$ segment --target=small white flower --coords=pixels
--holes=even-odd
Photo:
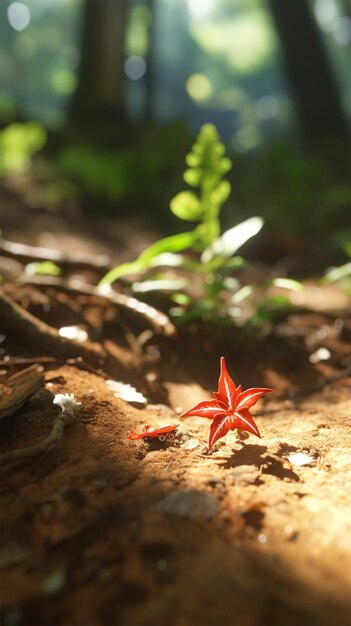
[[[81,403],[76,401],[75,397],[73,393],[69,394],[56,394],[54,398],[53,403],[61,407],[62,412],[70,413],[74,413],[77,408]]]

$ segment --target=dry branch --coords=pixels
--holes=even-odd
[[[81,252],[64,253],[58,250],[54,250],[49,248],[31,246],[26,244],[8,241],[2,239],[0,242],[0,251],[3,256],[9,257],[27,263],[34,261],[51,261],[59,265],[63,268],[68,267],[78,269],[93,269],[102,272],[108,271],[110,264],[110,258],[106,255],[93,255]]]
[[[38,364],[42,365],[44,368],[54,365],[59,366],[64,365],[68,365],[76,367],[81,370],[90,372],[97,376],[106,379],[111,378],[100,369],[98,369],[87,363],[80,357],[63,359],[52,357],[43,357],[39,356],[35,357],[26,357],[8,356],[1,360],[0,361],[0,368],[7,368],[10,370],[20,366]]]
[[[101,302],[114,305],[120,311],[125,312],[138,319],[148,323],[156,333],[168,336],[174,336],[177,330],[170,320],[168,316],[149,305],[125,294],[119,293],[112,291],[107,294],[103,294],[96,288],[87,284],[77,286],[73,286],[63,279],[52,277],[48,278],[43,276],[25,277],[25,276],[20,279],[21,284],[28,284],[35,285],[46,288],[56,288],[70,295],[79,295],[92,296],[96,298]]]
[[[36,363],[15,374],[8,376],[0,385],[0,419],[16,412],[24,403],[43,383],[43,367],[37,363]]]
[[[62,412],[55,418],[51,432],[46,439],[38,444],[24,448],[15,449],[0,455],[0,462],[1,464],[29,459],[49,450],[56,446],[61,439],[62,438],[65,426],[73,422],[75,418],[73,413]]]
[[[61,336],[57,330],[34,316],[13,301],[6,295],[0,291],[0,308],[2,327],[15,333],[24,342],[36,346],[41,350],[60,358],[72,358],[81,356],[86,361],[97,367],[101,367],[105,358],[105,354],[101,346],[95,343],[88,342],[80,343]]]

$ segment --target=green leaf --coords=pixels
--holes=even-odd
[[[37,262],[33,262],[26,265],[25,270],[25,274],[32,276],[35,275],[40,275],[59,276],[62,272],[59,266],[53,262],[48,260],[49,261]]]
[[[211,193],[209,198],[210,202],[218,206],[223,204],[228,198],[231,192],[231,184],[226,180],[222,180],[219,184],[215,190]]]
[[[247,298],[251,296],[253,292],[253,286],[249,285],[247,285],[243,287],[232,296],[231,301],[235,304],[239,304]]]
[[[107,284],[111,284],[123,276],[130,274],[137,274],[144,271],[152,266],[153,259],[164,252],[177,252],[190,247],[197,241],[197,236],[195,232],[185,232],[179,234],[164,238],[156,242],[147,248],[135,261],[122,264],[109,271],[101,280],[99,285]]]
[[[138,261],[144,264],[158,255],[164,252],[178,252],[186,249],[192,247],[198,238],[195,232],[190,231],[188,232],[181,233],[164,238],[156,242],[150,246],[139,256]]]
[[[299,281],[287,278],[276,278],[272,280],[272,285],[277,286],[275,287],[283,288],[294,291],[299,291],[304,288],[303,284]]]
[[[203,263],[207,263],[214,257],[218,255],[227,258],[233,255],[240,247],[261,230],[264,222],[261,217],[253,217],[228,230],[203,252],[201,259]]]
[[[199,186],[201,179],[201,171],[196,169],[187,169],[184,173],[183,177],[184,179],[189,185],[194,187]]]
[[[163,266],[172,267],[183,267],[186,263],[186,258],[184,255],[167,252],[165,252],[158,255],[151,260],[151,267],[159,267]]]
[[[236,256],[228,259],[225,259],[218,257],[219,260],[221,260],[222,264],[218,269],[221,275],[225,275],[235,270],[240,269],[246,267],[247,263],[244,258],[240,256]]]
[[[236,278],[232,277],[228,277],[223,280],[222,284],[224,288],[230,291],[237,293],[241,287],[240,283]]]
[[[351,241],[349,242],[344,243],[343,248],[348,257],[350,257],[351,259]]]
[[[226,157],[222,159],[219,166],[219,170],[222,176],[223,175],[225,174],[231,169],[232,165],[232,164],[229,158]]]
[[[216,127],[212,124],[208,123],[203,125],[200,131],[198,139],[201,141],[209,143],[214,143],[218,141],[219,140],[219,136]]]
[[[270,310],[274,310],[281,307],[290,307],[291,303],[287,296],[283,295],[277,295],[261,300],[258,304],[258,308],[266,310],[266,309]]]
[[[256,311],[254,315],[249,319],[249,324],[255,326],[271,320],[279,313],[284,310],[291,308],[292,304],[286,296],[280,295],[275,296],[261,300],[257,305]]]
[[[172,295],[172,301],[179,305],[186,306],[191,305],[189,304],[193,301],[190,295],[183,293],[177,293]]]
[[[198,156],[196,154],[190,153],[186,156],[186,159],[185,159],[188,166],[192,168],[197,166],[200,164],[200,160]]]
[[[196,221],[201,219],[203,213],[203,209],[199,200],[195,194],[189,191],[185,191],[178,194],[171,200],[170,207],[171,211],[178,217],[182,219],[192,221]]]
[[[163,280],[152,280],[133,283],[132,289],[134,293],[145,293],[153,291],[168,291],[166,292],[179,291],[184,289],[188,286],[188,282],[185,280],[169,280],[165,279]]]
[[[336,282],[345,278],[351,275],[351,261],[341,266],[330,269],[325,275],[322,280],[323,283],[328,284]]]
[[[103,277],[99,282],[98,286],[109,284],[111,284],[122,277],[129,274],[137,274],[144,269],[146,269],[146,265],[144,265],[137,260],[136,261],[124,263],[114,268],[107,273]]]

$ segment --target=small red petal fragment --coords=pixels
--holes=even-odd
[[[213,420],[218,414],[226,415],[227,411],[226,405],[223,402],[215,400],[211,400],[209,401],[205,401],[198,404],[181,415],[180,418],[191,416],[196,416],[208,418]]]
[[[132,440],[136,440],[139,439],[143,437],[143,434],[135,433],[137,432],[133,432],[128,435],[128,438]]]

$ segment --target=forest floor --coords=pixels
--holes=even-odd
[[[25,309],[55,328],[83,322],[107,355],[102,370],[53,353],[52,346],[6,329],[1,343],[1,379],[5,387],[8,374],[41,360],[44,369],[42,386],[16,413],[1,419],[2,453],[40,443],[49,433],[60,408],[53,404],[55,394],[72,393],[81,404],[76,418],[53,449],[28,460],[3,464],[1,484],[2,515],[1,584],[2,623],[6,626],[36,625],[93,626],[348,626],[351,616],[351,525],[350,504],[351,482],[351,378],[349,352],[351,323],[344,312],[290,311],[266,333],[245,335],[234,329],[218,330],[208,325],[188,325],[169,338],[151,331],[138,353],[128,343],[110,308],[87,296],[76,297],[56,289],[7,281],[3,291]],[[276,392],[259,401],[252,412],[263,438],[230,433],[207,452],[209,421],[194,417],[180,420],[179,414],[210,395],[217,387],[220,355],[226,357],[228,370],[238,385],[274,388]],[[145,423],[155,426],[167,423],[180,423],[175,441],[128,440],[130,431],[141,431]],[[116,395],[106,383],[106,377],[134,385],[147,398],[145,403],[126,402]],[[322,347],[331,353],[327,360],[310,359]],[[9,228],[9,235],[15,240],[17,235]]]

